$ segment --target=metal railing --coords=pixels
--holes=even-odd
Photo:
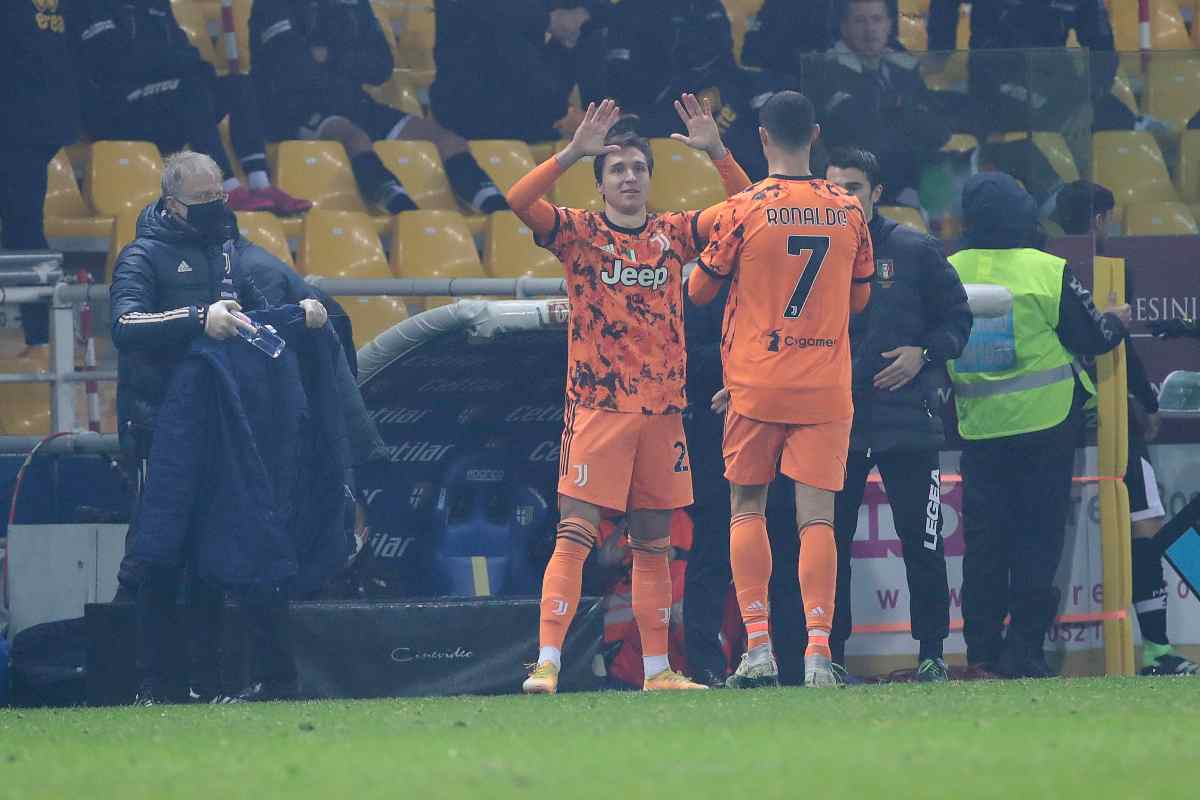
[[[117,378],[116,370],[77,370],[75,316],[77,307],[84,304],[107,303],[109,286],[105,284],[64,283],[61,269],[52,270],[31,265],[31,260],[40,256],[39,265],[51,261],[61,265],[61,254],[0,253],[0,267],[11,267],[0,272],[13,278],[13,282],[54,281],[53,285],[4,285],[9,281],[0,277],[0,304],[50,303],[49,327],[50,355],[49,371],[43,372],[0,373],[0,384],[45,383],[51,387],[51,423],[54,432],[75,431],[77,427],[74,384],[85,382],[114,382]],[[565,280],[524,277],[513,279],[476,278],[442,279],[337,279],[309,276],[306,281],[333,296],[443,296],[457,297],[486,296],[523,298],[566,295]],[[0,436],[0,452],[27,452],[39,439],[32,437]],[[73,437],[55,447],[68,448],[85,445],[69,444],[79,438]]]

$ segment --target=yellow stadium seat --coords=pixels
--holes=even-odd
[[[978,148],[978,141],[976,137],[970,134],[962,133],[954,133],[947,142],[941,149],[943,152],[966,153]]]
[[[348,296],[337,299],[351,320],[355,346],[361,348],[381,333],[409,317],[403,297],[377,296]]]
[[[474,140],[469,143],[470,151],[481,167],[492,179],[502,192],[507,192],[517,180],[533,169],[535,164],[531,151],[525,142],[514,140]]]
[[[1147,111],[1152,116],[1172,124],[1178,129],[1184,129],[1189,121],[1200,109],[1200,59],[1194,58],[1193,54],[1153,53],[1149,65],[1147,86],[1148,98]]]
[[[928,48],[928,41],[925,16],[907,12],[901,10],[898,21],[898,38],[908,51],[925,52]]]
[[[286,141],[279,144],[275,170],[275,182],[278,187],[292,195],[310,200],[317,209],[367,213],[368,209],[359,192],[346,151],[340,143],[327,141]],[[381,213],[370,217],[378,232],[384,231],[390,223],[390,217]]]
[[[44,223],[46,235],[51,238],[81,238],[107,240],[110,235],[113,221],[111,217],[97,216],[88,208],[80,192],[72,166],[65,150],[60,150],[48,166],[48,181],[44,209]]]
[[[456,210],[458,205],[447,178],[442,161],[434,144],[426,141],[406,140],[388,140],[374,143],[374,149],[386,167],[397,176],[417,206],[423,210]]]
[[[111,233],[106,261],[106,273],[111,277],[113,266],[122,249],[136,237],[136,225],[141,209],[124,209],[115,216],[111,229]]]
[[[1128,76],[1123,72],[1119,71],[1115,77],[1112,89],[1112,94],[1116,97],[1135,115],[1140,113],[1137,99],[1134,93]]]
[[[249,21],[253,0],[233,0],[233,12],[240,70],[244,74],[250,74],[251,58],[249,36]]]
[[[87,191],[91,207],[101,216],[115,217],[120,211],[127,209],[139,210],[159,197],[161,189],[162,160],[155,145],[148,142],[100,141],[92,144],[88,168]]]
[[[1192,45],[1177,0],[1150,0],[1151,50],[1169,50],[1190,49]],[[1134,0],[1106,0],[1109,8],[1117,51],[1136,51],[1140,49],[1140,30],[1138,20],[1138,2]]]
[[[1055,171],[1064,182],[1079,181],[1080,175],[1073,156],[1062,134],[1055,132],[1035,132],[1033,136],[1035,144],[1051,164]]]
[[[407,74],[404,70],[394,69],[392,78],[380,86],[364,86],[368,94],[379,102],[405,112],[419,117],[425,114],[416,92],[408,81]]]
[[[531,154],[536,164],[542,163],[552,155],[560,150],[567,143],[564,141],[550,141],[546,142],[529,143],[529,146]]]
[[[241,234],[254,243],[271,253],[289,266],[294,268],[294,261],[288,243],[287,236],[278,217],[268,212],[237,212],[238,227]]]
[[[432,278],[445,279],[486,277],[476,249],[473,237],[462,215],[453,211],[415,211],[396,215],[392,226],[391,268],[396,276],[406,278]],[[424,307],[431,308],[454,300],[449,297],[428,297]]]
[[[378,22],[392,54],[393,64],[400,64],[400,52],[395,34],[388,16],[388,11],[384,3],[378,2],[378,0],[371,0],[372,9]]]
[[[392,277],[375,224],[368,215],[363,212],[318,210],[314,209],[304,217],[303,232],[297,267],[300,274],[342,278],[371,279]]]
[[[1185,200],[1193,203],[1200,202],[1200,130],[1188,130],[1181,135],[1178,166],[1176,173],[1179,191]]]
[[[924,233],[928,234],[928,228],[921,214],[917,209],[906,206],[878,206],[875,211],[882,216]]]
[[[0,384],[0,435],[21,436],[43,436],[51,431],[50,388],[47,383],[25,383],[21,384]],[[16,357],[0,360],[0,371],[5,373],[38,372],[48,372],[49,347],[24,348]]]
[[[898,8],[901,13],[907,13],[917,15],[924,17],[927,16],[930,4],[930,0],[901,0],[898,4]]]
[[[1118,205],[1152,202],[1177,201],[1178,196],[1171,182],[1159,147],[1152,135],[1146,132],[1108,132],[1097,132],[1093,136],[1093,180],[1113,191]]]
[[[203,10],[195,0],[171,0],[172,11],[178,24],[187,36],[190,42],[199,52],[203,59],[214,66],[222,74],[227,73],[228,67],[223,48],[214,47],[213,41],[209,34],[207,21]],[[219,20],[219,2],[218,5],[217,17]]]
[[[648,205],[651,211],[690,210],[702,209],[723,201],[726,195],[718,173],[706,154],[673,140],[664,138],[651,140],[654,166]]]
[[[1200,229],[1190,209],[1183,203],[1164,202],[1160,203],[1131,204],[1125,209],[1123,231],[1125,235],[1144,236],[1197,235]]]
[[[524,276],[553,278],[563,276],[562,265],[553,254],[535,244],[531,230],[511,211],[493,213],[488,219],[487,238],[485,248],[485,269],[494,278],[516,278]]]
[[[400,58],[396,63],[412,69],[425,70],[434,70],[435,66],[433,52],[436,34],[436,13],[433,0],[425,0],[421,2],[409,2],[403,21],[403,27],[398,39]]]

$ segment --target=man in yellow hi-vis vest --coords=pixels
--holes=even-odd
[[[947,363],[954,388],[960,436],[965,440],[961,464],[964,486],[963,614],[968,663],[999,674],[1018,677],[1048,677],[1054,674],[1044,659],[1043,640],[1058,607],[1053,582],[1062,553],[1076,446],[1081,442],[1084,404],[1095,392],[1089,376],[1075,362],[1075,356],[1095,356],[1115,348],[1124,339],[1131,314],[1127,304],[1101,314],[1064,260],[1037,249],[1041,239],[1036,202],[1015,179],[1001,173],[982,173],[967,181],[963,194],[966,249],[949,258],[972,297],[975,324],[963,356]],[[1012,615],[1007,637],[1002,629],[1006,613]]]

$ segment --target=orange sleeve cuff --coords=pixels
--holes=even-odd
[[[719,173],[727,196],[731,196],[740,192],[751,184],[749,177],[733,156],[732,151],[727,148],[725,156],[719,160],[713,162]]]

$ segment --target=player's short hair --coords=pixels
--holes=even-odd
[[[837,16],[839,24],[845,21],[853,6],[869,3],[883,3],[891,19],[895,21],[897,17],[897,8],[895,0],[841,0],[838,7]]]
[[[646,158],[648,172],[653,175],[654,161],[652,150],[648,141],[626,126],[622,126],[610,131],[605,140],[605,145],[617,145],[622,148],[631,147],[641,152]],[[594,174],[597,185],[602,182],[602,177],[607,154],[596,157],[593,162]],[[622,121],[618,121],[618,126],[622,125]]]
[[[1104,186],[1083,180],[1079,180],[1063,185],[1056,197],[1056,202],[1053,217],[1068,235],[1082,235],[1090,233],[1094,216],[1111,211],[1115,208],[1115,198],[1112,192]]]
[[[759,121],[773,142],[785,150],[801,150],[811,143],[816,122],[814,106],[806,96],[796,91],[786,90],[775,93],[762,107],[759,113]]]
[[[221,169],[211,157],[206,154],[184,150],[170,155],[165,159],[161,178],[161,192],[164,197],[174,197],[178,199],[185,180],[195,174],[205,174],[214,178],[220,184],[224,178]]]
[[[858,148],[845,146],[838,146],[831,151],[827,167],[836,167],[842,169],[857,169],[864,173],[873,189],[881,184],[881,172],[878,158],[870,151]]]

